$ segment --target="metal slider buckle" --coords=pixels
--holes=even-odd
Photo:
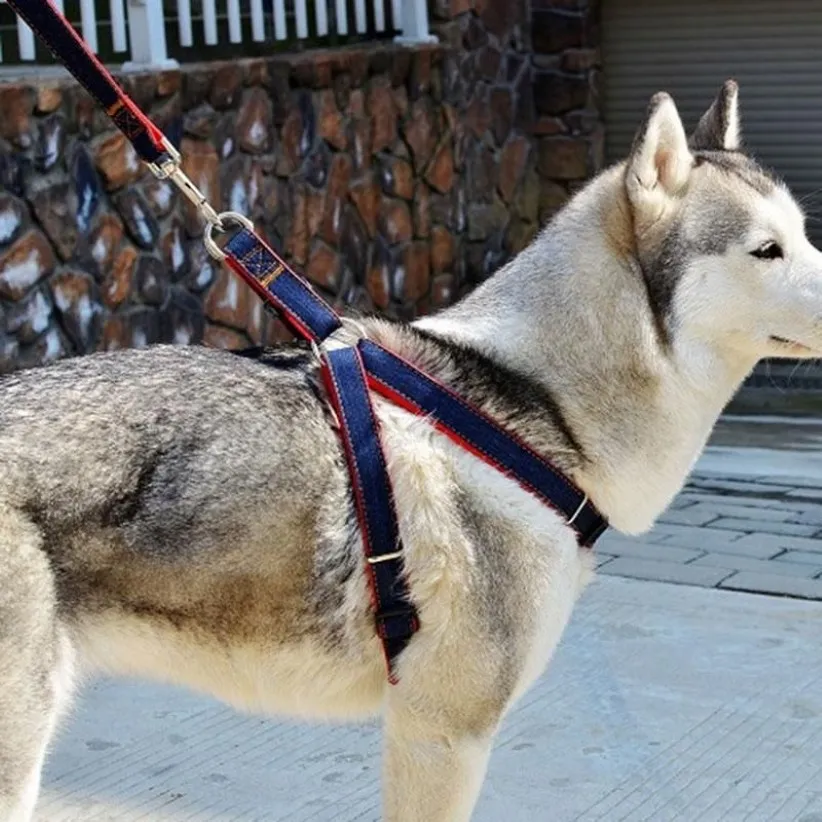
[[[163,148],[167,157],[161,163],[147,163],[150,170],[155,177],[160,180],[168,178],[176,168],[179,168],[182,158],[180,153],[172,143],[164,135],[163,140]]]
[[[372,565],[400,558],[403,556],[402,550],[375,556],[366,557],[368,564]]]
[[[576,520],[585,507],[589,502],[587,494],[585,494],[582,501],[577,509],[567,523],[569,525],[573,525]]]
[[[350,318],[344,317],[339,317],[340,325],[335,331],[319,343],[315,340],[310,340],[309,343],[315,356],[319,361],[323,360],[325,354],[335,349],[349,347],[357,341],[358,337],[355,337],[353,341],[339,338],[341,334],[345,334],[348,326],[355,329],[359,336],[364,338],[367,337],[367,333],[361,324]]]

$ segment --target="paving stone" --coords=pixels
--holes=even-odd
[[[822,553],[817,553],[798,550],[789,550],[772,558],[771,563],[779,563],[803,565],[818,566],[818,570],[822,573]]]
[[[682,509],[676,510],[669,509],[660,517],[659,522],[664,523],[688,525],[698,526],[707,524],[723,515],[723,513],[697,505]]]
[[[761,532],[773,534],[806,537],[812,537],[820,530],[817,526],[807,525],[800,525],[782,522],[764,521],[753,521],[749,519],[733,518],[722,518],[711,523],[711,528],[732,530],[734,531]]]
[[[738,480],[733,480],[722,478],[701,478],[691,483],[694,486],[714,490],[741,492],[752,494],[780,494],[786,492],[786,488],[780,485]],[[820,490],[820,496],[822,496],[822,490]]]
[[[680,510],[692,507],[697,504],[697,500],[685,498],[684,493],[670,503],[668,510]]]
[[[801,512],[789,512],[787,521],[799,524],[808,525],[815,525],[822,530],[822,510],[808,510]]]
[[[707,566],[737,571],[747,571],[761,573],[810,578],[822,571],[822,555],[806,555],[815,559],[815,564],[796,562],[781,562],[782,557],[767,560],[757,559],[741,555],[713,552],[702,554],[689,565],[698,566]]]
[[[788,550],[805,551],[822,554],[822,540],[771,534],[749,534],[730,544],[734,547],[725,549],[729,553],[745,552],[752,556],[756,555],[748,551],[758,550],[764,553],[769,552],[770,557]]]
[[[722,480],[746,483],[752,483],[777,484],[776,480],[772,480],[771,476],[765,474],[757,475],[746,473],[736,473],[723,470],[702,469],[698,469],[691,474],[689,479],[697,481],[702,480]]]
[[[791,476],[782,475],[774,478],[768,478],[767,482],[772,485],[781,485],[788,486],[792,488],[808,488],[819,489],[819,479],[815,477]]]
[[[619,554],[624,547],[644,541],[643,536],[631,536],[622,534],[612,529],[605,532],[596,545],[596,551],[604,550],[610,553]]]
[[[780,522],[793,522],[803,512],[777,507],[773,508],[740,504],[731,502],[727,503],[715,503],[698,503],[692,508],[686,511],[693,511],[694,519],[712,514],[716,520],[720,517],[744,520]],[[818,515],[822,520],[822,513]],[[717,527],[714,523],[711,527]],[[754,526],[758,527],[755,521]]]
[[[727,578],[720,583],[721,588],[733,590],[774,594],[811,599],[822,599],[822,580],[812,579],[803,579],[776,573],[762,573],[742,571]],[[614,563],[609,563],[608,567],[612,567]],[[694,566],[684,566],[688,568]]]
[[[691,501],[706,502],[717,502],[721,503],[730,502],[734,502],[744,505],[757,505],[761,501],[744,495],[735,495],[713,491],[709,489],[701,489],[687,484],[676,498]]]
[[[807,511],[822,511],[822,505],[811,501],[805,501],[783,497],[775,499],[700,492],[686,489],[674,501],[689,505],[698,504],[703,504],[721,507],[732,507],[746,512],[764,510],[781,512],[786,511],[795,513]]]
[[[705,587],[714,587],[730,574],[728,569],[630,557],[618,557],[602,566],[602,572],[606,574],[664,582]],[[822,580],[820,583],[820,594],[822,594]]]
[[[607,552],[615,555],[683,563],[689,562],[699,557],[703,552],[698,550],[663,544],[643,542],[624,538],[610,539],[605,535],[598,544],[597,548],[603,547]]]
[[[728,531],[724,532],[720,530],[710,532],[700,539],[700,532],[708,532],[710,529],[701,529],[695,528],[691,534],[675,535],[669,536],[665,543],[667,545],[674,545],[698,550],[746,556],[759,559],[768,559],[785,550],[785,549],[772,541],[773,535],[763,535],[755,534],[743,535]],[[729,534],[728,538],[722,539],[721,534]],[[783,539],[793,539],[789,537]]]
[[[737,532],[709,527],[697,527],[668,524],[660,524],[653,529],[648,536],[655,535],[656,541],[662,541],[666,544],[701,550],[724,550],[724,546],[735,543],[746,535],[743,531]],[[653,538],[646,541],[654,541]]]
[[[792,499],[797,498],[818,499],[822,500],[822,488],[802,488],[789,491],[786,494],[787,497]]]
[[[637,538],[651,538],[655,534],[661,536],[685,535],[697,532],[710,532],[714,529],[704,526],[696,526],[673,523],[656,522],[651,531],[641,535]]]

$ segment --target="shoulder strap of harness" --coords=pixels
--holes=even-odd
[[[587,496],[547,461],[513,433],[502,428],[493,420],[449,389],[392,352],[373,342],[364,339],[360,347],[370,386],[391,401],[416,414],[429,415],[435,426],[467,450],[512,478],[541,501],[561,514],[575,530],[581,545],[591,546],[607,527],[605,520],[588,500]]]

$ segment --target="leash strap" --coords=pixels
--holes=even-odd
[[[320,342],[342,326],[338,316],[313,290],[305,280],[294,273],[281,258],[251,230],[242,227],[225,245],[226,263],[245,280],[247,274],[252,275],[249,284],[260,297],[274,306],[291,330],[304,339]]]
[[[608,526],[605,521],[583,493],[549,463],[510,432],[506,431],[482,412],[467,403],[455,393],[400,357],[372,341],[362,340],[359,344],[370,387],[394,403],[416,414],[430,416],[432,424],[464,448],[510,477],[564,517],[574,529],[581,545],[590,547]]]
[[[323,373],[329,397],[340,422],[340,431],[351,479],[371,590],[377,631],[382,642],[390,681],[395,684],[397,680],[396,660],[418,628],[417,614],[409,599],[408,587],[403,573],[402,550],[393,495],[380,440],[378,424],[374,414],[360,351],[356,348],[343,348],[328,352],[324,360],[325,367]]]

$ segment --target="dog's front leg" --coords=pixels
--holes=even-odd
[[[390,700],[385,722],[385,744],[383,774],[384,822],[469,822],[485,775],[497,721],[484,722],[478,727],[456,712],[438,710],[433,705],[430,711],[406,704],[399,698]]]
[[[71,690],[73,650],[57,616],[57,602],[52,569],[47,557],[41,548],[40,536],[35,527],[16,511],[0,506],[0,822],[30,822],[39,791],[41,773],[47,746]]]

